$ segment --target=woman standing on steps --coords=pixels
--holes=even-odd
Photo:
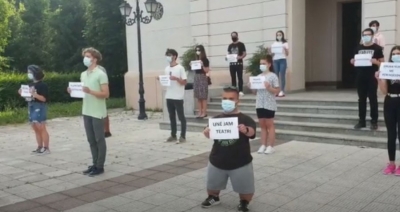
[[[286,39],[285,40],[284,32],[280,30],[276,32],[276,41],[272,44],[270,48],[268,49],[269,53],[273,53],[273,65],[275,69],[275,71],[280,81],[281,89],[281,91],[276,95],[279,97],[284,97],[285,95],[286,74],[287,66],[287,58],[289,54],[289,45]]]
[[[201,119],[207,117],[207,109],[208,91],[208,87],[211,82],[209,75],[210,68],[209,67],[209,61],[206,54],[205,49],[203,45],[199,45],[195,47],[196,53],[196,60],[197,60],[201,61],[202,67],[201,69],[195,70],[194,83],[193,82],[194,95],[198,102],[199,113],[197,117]]]
[[[386,96],[384,100],[384,118],[387,130],[387,137],[388,141],[387,146],[388,149],[389,163],[383,172],[386,175],[393,174],[400,177],[400,166],[396,169],[395,159],[396,151],[396,142],[397,138],[400,138],[400,80],[393,80],[379,79],[379,71],[375,73],[375,77],[377,78],[379,87],[382,93]],[[394,46],[391,50],[389,61],[395,63],[400,63],[400,46]]]
[[[259,124],[261,129],[261,140],[262,144],[258,151],[260,153],[270,154],[274,152],[275,135],[274,116],[277,109],[276,96],[280,91],[279,84],[279,80],[277,76],[274,72],[273,62],[271,54],[265,57],[261,58],[260,63],[260,69],[262,72],[259,76],[265,77],[265,88],[263,89],[251,90],[257,95],[256,102],[256,108],[257,116],[259,120]]]

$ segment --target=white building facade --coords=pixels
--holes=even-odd
[[[248,59],[255,52],[258,46],[262,45],[269,46],[275,39],[275,33],[279,30],[284,31],[290,47],[290,54],[288,59],[287,84],[287,90],[302,90],[310,86],[327,86],[341,88],[353,87],[354,73],[349,65],[349,58],[360,39],[361,32],[372,19],[380,22],[380,30],[386,38],[385,56],[394,44],[400,44],[400,0],[244,0],[157,0],[164,5],[164,17],[158,21],[153,20],[149,25],[142,24],[142,45],[144,77],[147,106],[151,108],[161,108],[162,102],[161,88],[154,77],[163,72],[166,65],[165,52],[167,48],[174,48],[181,54],[190,46],[197,43],[205,46],[211,66],[213,85],[225,84],[231,82],[227,64],[224,59],[227,52],[227,47],[231,42],[230,33],[236,30],[239,34],[239,40],[246,44]],[[138,90],[138,76],[137,33],[136,26],[127,27],[128,71],[125,78],[127,101],[129,107],[137,108]],[[135,6],[135,0],[128,0],[131,5]],[[142,0],[141,7],[145,8]]]

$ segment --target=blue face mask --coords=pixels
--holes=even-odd
[[[395,63],[400,63],[400,55],[392,55],[392,61]]]
[[[368,35],[364,35],[366,36],[362,36],[362,39],[363,43],[367,43],[371,42],[372,38],[372,36]]]
[[[225,113],[229,113],[235,110],[236,106],[236,103],[234,101],[230,100],[222,100],[221,105],[224,112]]]
[[[259,67],[262,72],[266,71],[267,70],[267,66],[265,65],[260,65],[260,67]]]
[[[32,73],[28,73],[28,75],[27,73],[28,79],[33,80],[34,80],[34,77]]]
[[[171,56],[167,56],[166,59],[167,62],[170,63],[172,62],[172,57]]]

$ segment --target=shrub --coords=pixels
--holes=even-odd
[[[25,100],[19,96],[17,92],[21,85],[29,83],[26,74],[14,73],[6,73],[2,72],[4,73],[0,73],[0,111],[6,108],[12,108],[19,107],[27,105],[26,104]],[[49,102],[52,103],[59,102],[59,103],[76,101],[77,99],[70,98],[69,94],[66,91],[69,82],[76,82],[80,81],[80,73],[60,73],[46,72],[45,75],[44,82],[48,85],[49,89]],[[123,75],[119,75],[115,76],[109,76],[111,97],[124,97],[124,80]]]
[[[196,59],[196,54],[195,47],[199,44],[196,44],[188,47],[187,47],[188,49],[184,52],[180,58],[180,63],[185,69],[187,71],[191,70],[190,62]]]
[[[268,54],[267,48],[266,48],[262,45],[261,45],[257,47],[257,51],[253,54],[253,56],[247,59],[248,63],[248,65],[246,68],[246,73],[250,73],[252,77],[253,76],[256,76],[260,74],[261,72],[259,68],[260,63],[260,59]]]

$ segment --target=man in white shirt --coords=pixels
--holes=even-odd
[[[167,87],[165,97],[170,120],[171,128],[171,136],[167,140],[167,142],[172,142],[181,143],[186,141],[186,120],[184,112],[184,102],[185,86],[187,83],[187,77],[185,69],[183,66],[177,63],[178,54],[176,50],[172,49],[167,49],[166,53],[165,53],[167,61],[169,64],[165,69],[165,75],[170,75],[170,79],[171,81],[170,86]],[[181,134],[179,139],[177,139],[177,125],[176,116],[177,114],[181,124]]]

